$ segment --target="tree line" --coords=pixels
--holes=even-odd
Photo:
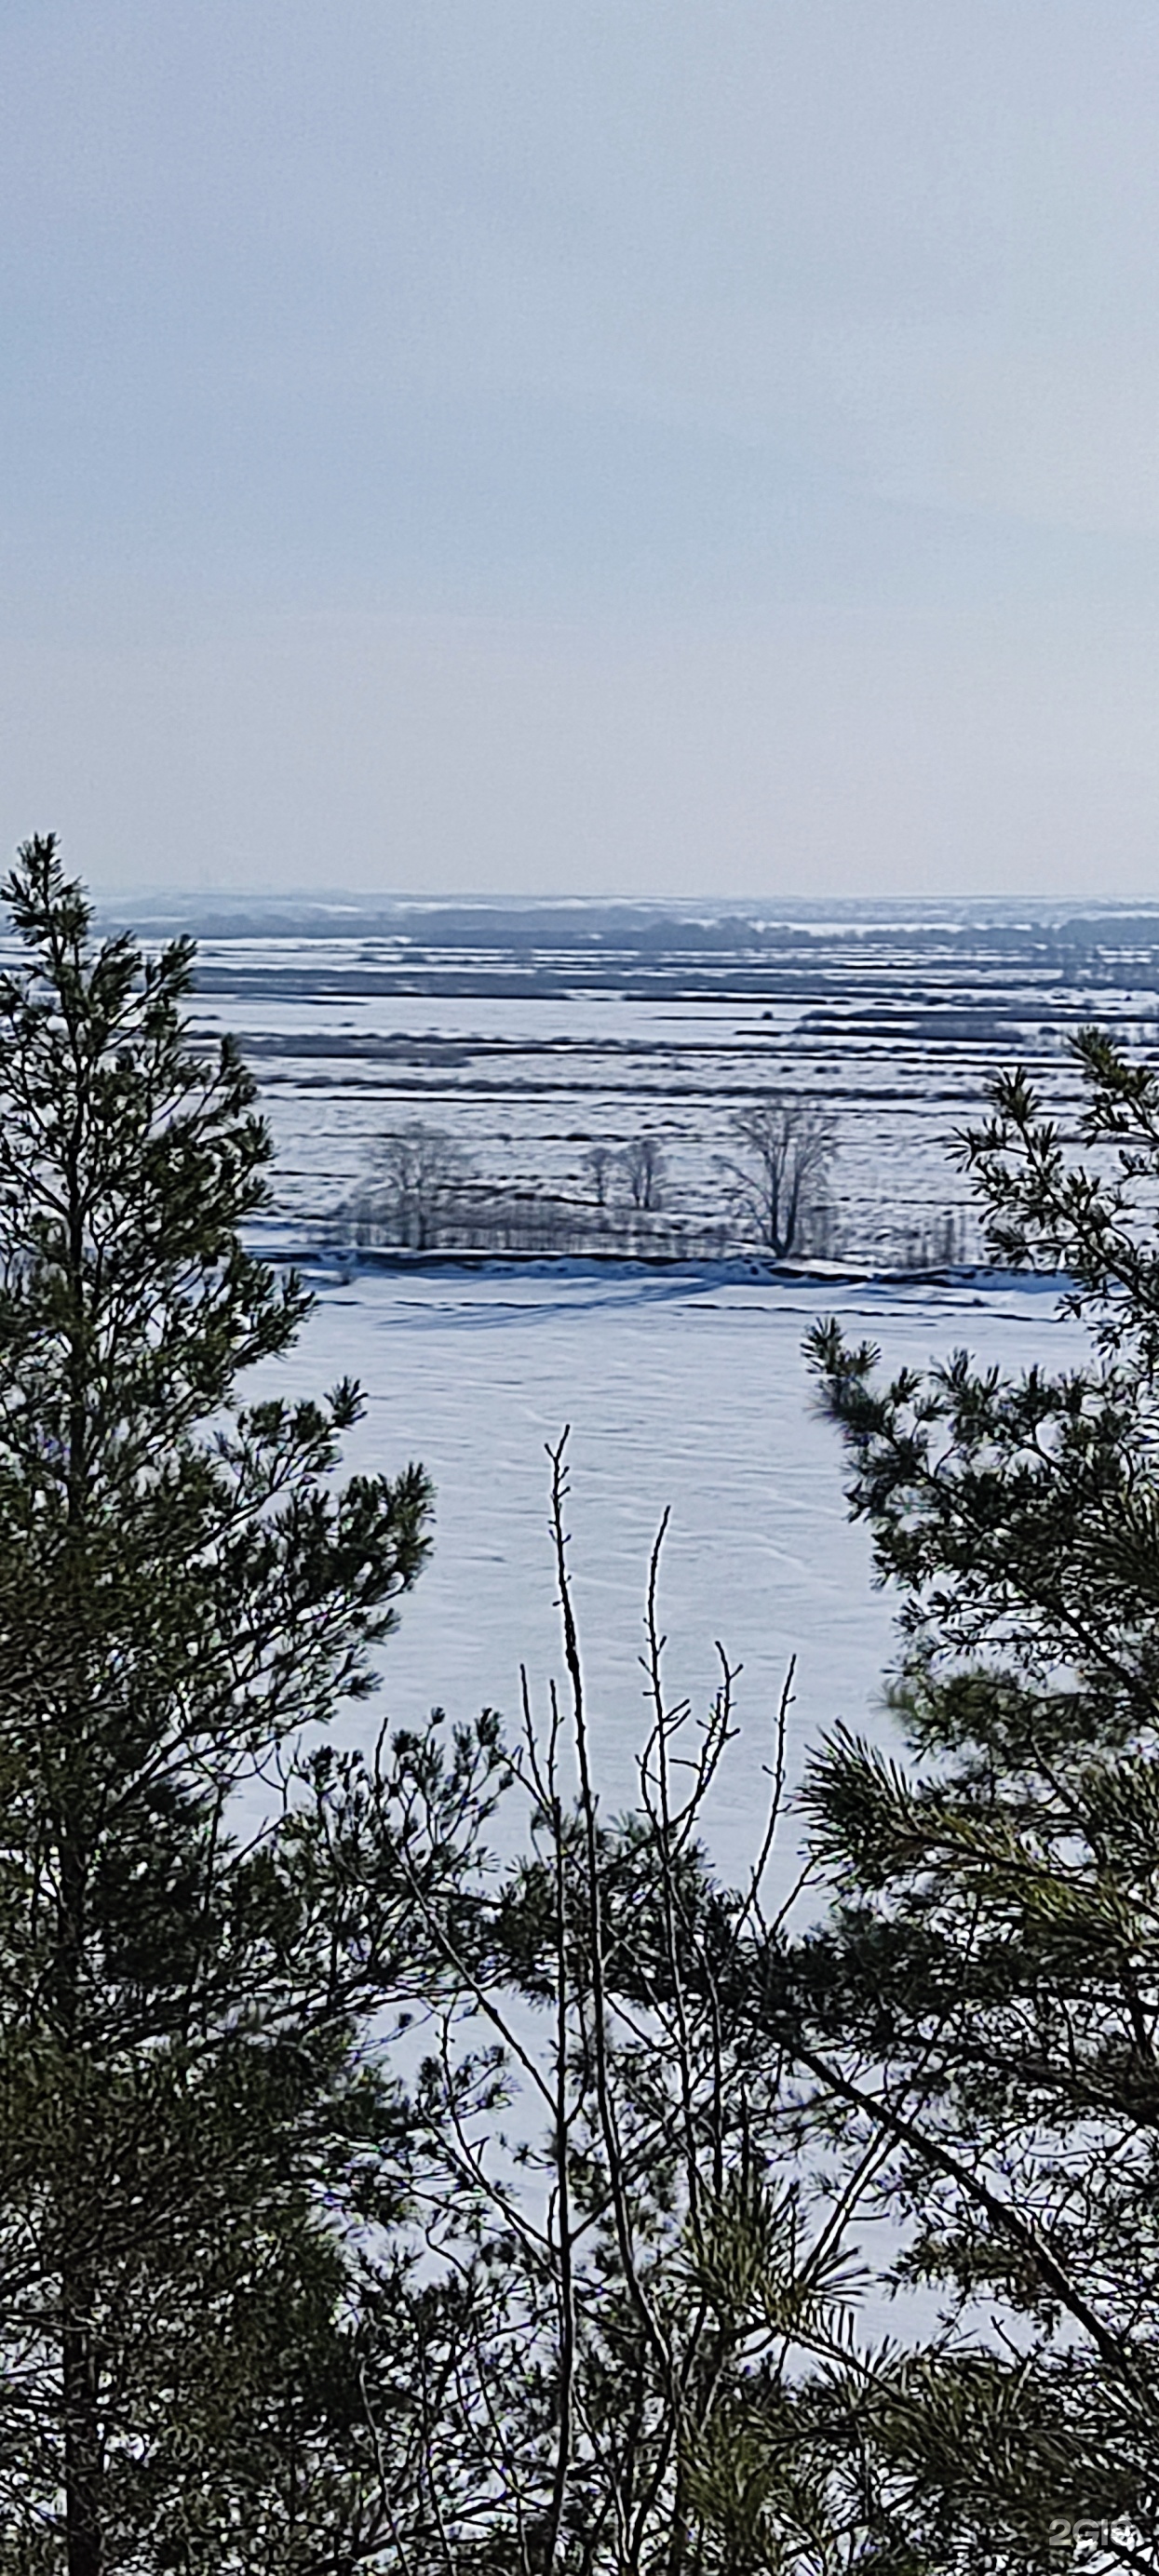
[[[967,1356],[882,1381],[877,1351],[819,1324],[808,1355],[900,1618],[892,1758],[839,1727],[813,1754],[793,1818],[786,1808],[789,1671],[768,1744],[768,1802],[739,1885],[712,1865],[704,1817],[736,1733],[730,1663],[708,1710],[691,1710],[665,1668],[663,1527],[643,1603],[647,1725],[628,1813],[601,1800],[571,1566],[565,1436],[546,1461],[562,1644],[558,1683],[517,1707],[349,1747],[331,1721],[374,1691],[380,1653],[430,1546],[431,1488],[418,1465],[339,1480],[358,1387],[297,1401],[253,1385],[308,1324],[309,1297],[248,1252],[243,1229],[264,1201],[270,1145],[234,1046],[206,1055],[185,1025],[192,950],[94,939],[89,907],[48,838],[27,843],[5,892],[24,958],[0,979],[0,2353],[0,2569],[14,2576],[356,2576],[852,2576],[1154,2568],[1159,2511],[1159,2068],[1159,1449],[1158,1077],[1090,1031],[1075,1046],[1086,1099],[1079,1160],[1015,1072],[962,1148],[998,1258],[1060,1270],[1083,1358],[1009,1379]],[[860,2315],[867,2287],[898,2292],[898,2334],[875,2340]],[[773,1906],[770,1858],[803,1827],[799,1882]]]
[[[597,1138],[580,1161],[581,1190],[492,1178],[457,1137],[434,1122],[414,1118],[380,1137],[370,1151],[367,1181],[340,1213],[335,1230],[341,1240],[359,1249],[396,1248],[415,1253],[462,1250],[554,1256],[609,1254],[638,1258],[715,1260],[754,1253],[780,1261],[872,1258],[915,1270],[953,1267],[966,1257],[968,1229],[960,1208],[923,1209],[909,1219],[839,1216],[830,1185],[841,1142],[835,1119],[808,1094],[773,1089],[756,1096],[728,1120],[724,1150],[710,1157],[715,1199],[712,1213],[678,1205],[671,1189],[670,1153],[658,1135],[644,1131],[621,1146]]]
[[[676,1257],[722,1257],[729,1252],[756,1250],[777,1259],[826,1254],[834,1245],[834,1221],[826,1187],[839,1144],[832,1118],[806,1095],[769,1091],[730,1118],[727,1151],[713,1156],[716,1203],[713,1215],[688,1216],[670,1205],[669,1155],[660,1137],[644,1131],[619,1147],[597,1138],[580,1158],[584,1194],[492,1180],[480,1172],[475,1157],[447,1129],[417,1118],[380,1138],[371,1152],[369,1179],[344,1216],[355,1243],[396,1245],[415,1252],[452,1248],[575,1254],[611,1250]]]

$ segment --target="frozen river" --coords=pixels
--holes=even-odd
[[[662,1511],[673,1509],[661,1589],[671,1692],[703,1707],[716,1683],[715,1639],[742,1668],[735,1701],[740,1733],[715,1802],[711,1841],[723,1866],[739,1870],[749,1854],[787,1661],[797,1655],[790,1767],[837,1717],[884,1734],[880,1680],[892,1650],[892,1606],[872,1585],[867,1532],[847,1521],[838,1437],[814,1411],[800,1343],[817,1312],[837,1312],[852,1334],[880,1342],[887,1365],[924,1364],[962,1344],[1014,1371],[1038,1358],[1057,1365],[1075,1330],[1053,1320],[1053,1295],[1025,1284],[992,1288],[776,1283],[700,1274],[493,1270],[388,1271],[319,1282],[316,1309],[279,1382],[316,1393],[348,1370],[364,1382],[367,1416],[347,1446],[348,1466],[392,1469],[420,1457],[438,1491],[436,1549],[383,1656],[383,1694],[348,1721],[364,1737],[382,1722],[419,1727],[435,1704],[461,1719],[490,1704],[517,1719],[521,1661],[544,1702],[547,1677],[561,1669],[549,1529],[546,1444],[571,1424],[573,1564],[604,1806],[612,1811],[630,1801],[644,1722],[641,1626],[649,1551]]]

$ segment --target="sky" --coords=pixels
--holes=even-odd
[[[408,0],[0,0],[0,848],[51,827],[97,891],[458,893],[659,898],[1159,894],[1159,13],[1152,0]]]

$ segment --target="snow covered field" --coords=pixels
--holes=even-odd
[[[742,1667],[735,1703],[740,1732],[712,1813],[712,1845],[725,1868],[741,1870],[752,1847],[779,1695],[790,1655],[798,1658],[790,1743],[794,1773],[806,1746],[838,1717],[888,1733],[877,1699],[892,1640],[890,1603],[872,1588],[866,1532],[847,1521],[837,1436],[812,1410],[800,1340],[818,1311],[838,1312],[852,1334],[880,1342],[886,1364],[925,1363],[962,1344],[1013,1371],[1038,1358],[1058,1366],[1076,1331],[1053,1320],[1053,1293],[1024,1284],[985,1289],[777,1284],[698,1274],[495,1269],[320,1277],[315,1314],[277,1378],[288,1391],[318,1391],[346,1370],[360,1376],[369,1399],[366,1420],[348,1444],[348,1464],[389,1469],[421,1457],[439,1488],[436,1550],[383,1656],[383,1692],[350,1721],[365,1741],[382,1721],[421,1726],[435,1703],[461,1719],[490,1704],[517,1720],[521,1660],[543,1706],[547,1676],[561,1671],[548,1526],[547,1443],[571,1423],[573,1562],[604,1804],[612,1810],[629,1801],[644,1719],[639,1652],[648,1553],[664,1506],[673,1507],[661,1592],[672,1693],[703,1707],[716,1682],[715,1638]],[[786,1885],[793,1851],[790,1833],[778,1867]]]
[[[962,1346],[1006,1371],[1066,1364],[1080,1338],[1042,1284],[760,1276],[758,1267],[503,1262],[340,1269],[328,1220],[362,1180],[376,1139],[416,1116],[444,1127],[503,1182],[583,1192],[587,1147],[651,1132],[663,1140],[674,1206],[710,1210],[733,1114],[755,1091],[780,1086],[826,1102],[841,1130],[836,1195],[851,1238],[903,1261],[924,1222],[967,1194],[945,1156],[952,1131],[977,1114],[998,1064],[1028,1060],[1065,1122],[1076,1094],[1066,1035],[1094,1017],[1149,1040],[1159,995],[1159,944],[1142,956],[912,955],[834,938],[823,955],[665,963],[648,986],[637,967],[593,977],[591,961],[428,950],[421,962],[354,941],[224,940],[206,951],[196,1013],[206,1035],[233,1027],[254,1067],[278,1149],[270,1246],[306,1259],[318,1302],[296,1350],[269,1375],[288,1393],[317,1393],[348,1372],[362,1380],[368,1405],[343,1464],[390,1471],[421,1458],[438,1489],[434,1554],[382,1655],[382,1692],[341,1719],[345,1735],[370,1747],[381,1725],[422,1729],[435,1706],[462,1722],[490,1705],[518,1728],[522,1664],[541,1717],[563,1668],[550,1529],[548,1447],[569,1424],[571,1558],[597,1778],[605,1813],[633,1804],[647,1720],[640,1660],[649,1555],[663,1511],[672,1508],[660,1582],[669,1696],[703,1713],[719,1680],[718,1639],[736,1667],[736,1733],[705,1824],[721,1873],[743,1882],[762,1838],[780,1693],[796,1658],[787,1754],[790,1793],[809,1750],[838,1720],[890,1742],[881,1684],[894,1652],[893,1602],[873,1588],[868,1533],[848,1520],[842,1449],[815,1408],[800,1345],[818,1314],[836,1313],[851,1336],[875,1341],[887,1368],[929,1365]],[[869,2334],[933,2331],[939,2302],[933,2291],[891,2303],[878,2286],[864,2302]],[[791,1797],[766,1884],[774,1908],[799,1877],[801,1821]],[[878,2268],[896,2240],[887,2214],[876,2213],[858,2239]],[[524,1840],[515,1800],[491,1829],[500,1852]],[[797,1917],[823,1911],[816,1889]]]
[[[235,1030],[255,1071],[277,1144],[279,1206],[315,1243],[366,1184],[377,1140],[417,1117],[445,1130],[471,1156],[480,1187],[555,1192],[577,1207],[592,1206],[591,1145],[617,1149],[646,1134],[663,1148],[665,1215],[698,1231],[727,1215],[728,1187],[720,1157],[736,1156],[733,1115],[772,1089],[800,1093],[832,1114],[840,1146],[827,1186],[830,1250],[918,1267],[945,1259],[945,1220],[952,1211],[960,1259],[978,1250],[963,1177],[948,1158],[955,1132],[982,1112],[987,1084],[1000,1064],[1029,1062],[1053,1107],[1066,1116],[1076,1091],[1065,1040],[1092,1018],[1117,1026],[1130,1042],[1153,1037],[1159,989],[1159,920],[1132,947],[1043,926],[834,923],[776,930],[733,923],[701,925],[702,949],[687,945],[688,925],[670,924],[659,947],[636,922],[636,946],[595,947],[583,906],[550,948],[483,906],[465,927],[436,907],[404,936],[209,936],[199,954],[197,1019],[206,1034]]]
[[[913,1259],[919,1231],[969,1195],[946,1150],[1002,1063],[1027,1062],[1066,1126],[1077,1094],[1066,1038],[1094,1018],[1151,1045],[1159,1012],[1159,915],[1074,918],[1046,907],[815,908],[782,923],[643,907],[400,906],[358,919],[336,900],[293,919],[201,922],[195,1017],[207,1038],[232,1028],[253,1066],[276,1143],[274,1236],[310,1262],[365,1179],[376,1140],[417,1116],[446,1129],[499,1185],[591,1194],[588,1148],[651,1133],[664,1144],[666,1205],[686,1216],[721,1215],[720,1164],[737,1107],[779,1087],[826,1106],[840,1136],[831,1186],[840,1237],[871,1265]],[[421,1457],[438,1485],[437,1549],[387,1654],[381,1712],[396,1724],[422,1724],[435,1702],[460,1719],[491,1703],[516,1720],[521,1661],[539,1690],[559,1667],[544,1447],[571,1423],[573,1561],[606,1804],[630,1800],[644,1716],[638,1660],[649,1549],[662,1512],[672,1506],[662,1592],[672,1694],[703,1707],[716,1681],[715,1639],[740,1666],[735,1744],[711,1825],[721,1862],[739,1869],[750,1850],[785,1670],[797,1656],[791,1760],[839,1717],[881,1730],[880,1676],[892,1653],[892,1605],[872,1589],[866,1532],[847,1523],[838,1440],[812,1409],[800,1341],[818,1310],[881,1342],[887,1364],[927,1362],[963,1342],[1012,1371],[1065,1345],[1051,1295],[1027,1286],[811,1285],[673,1268],[509,1266],[319,1274],[317,1312],[288,1369],[295,1387],[319,1387],[349,1369],[364,1381],[370,1402],[350,1463],[390,1467]]]

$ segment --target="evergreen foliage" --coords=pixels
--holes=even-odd
[[[423,1559],[430,1494],[420,1469],[333,1485],[338,1440],[360,1409],[353,1384],[321,1404],[238,1400],[238,1377],[287,1350],[308,1300],[244,1251],[237,1229],[261,1205],[269,1147],[234,1047],[203,1053],[184,1024],[192,952],[182,942],[145,961],[127,938],[97,945],[83,893],[65,879],[51,839],[28,843],[7,892],[24,959],[0,981],[0,2563],[10,2571],[315,2567],[331,2507],[342,2522],[356,2360],[340,2325],[348,2254],[327,2206],[348,2197],[366,2140],[394,2116],[388,2090],[359,2060],[357,2028],[401,1952],[403,1917],[377,1898],[365,1782],[352,1762],[294,1748],[373,1678],[370,1659]],[[274,1816],[239,1840],[239,1793]],[[312,2555],[297,2559],[292,2536],[311,2493]],[[360,1880],[345,1863],[361,1835]]]
[[[942,2287],[947,2333],[920,2364],[928,2400],[904,2435],[924,2529],[945,2535],[935,2566],[1021,2570],[1075,2562],[1092,2567],[1153,2569],[1159,2517],[1159,1626],[1159,1265],[1153,1225],[1159,1166],[1159,1079],[1092,1032],[1076,1048],[1086,1087],[1079,1165],[1020,1073],[996,1086],[993,1117],[964,1143],[1000,1258],[1065,1272],[1064,1310],[1089,1336],[1077,1363],[1008,1379],[958,1353],[942,1368],[880,1382],[877,1351],[825,1325],[812,1336],[813,1360],[852,1461],[851,1506],[872,1528],[878,1572],[902,1592],[902,1655],[890,1695],[914,1757],[906,1765],[842,1733],[814,1760],[808,1794],[818,1853],[840,1889],[836,1913],[793,1965],[795,2008],[809,2026],[797,2058],[850,2123],[851,2142],[878,2137],[888,2205],[907,2222],[902,2279]],[[889,2451],[903,2424],[886,2379],[874,2399]]]
[[[186,1021],[192,951],[97,941],[50,840],[28,843],[6,893],[23,952],[0,995],[0,2576],[1033,2576],[1058,2567],[1153,2570],[1159,2514],[1159,1649],[1159,1079],[1088,1034],[1084,1170],[1015,1074],[966,1148],[1001,1258],[1064,1267],[1082,1360],[1010,1381],[967,1358],[881,1384],[876,1351],[819,1327],[811,1350],[885,1578],[902,1593],[902,1654],[890,1695],[911,1749],[904,1762],[838,1732],[810,1768],[811,1858],[836,1891],[828,1918],[803,1938],[762,1893],[784,1788],[786,1688],[748,1882],[722,1887],[702,1848],[704,1812],[733,1731],[730,1668],[700,1730],[665,1685],[656,1546],[645,1619],[646,1728],[632,1813],[602,1813],[568,1561],[565,1446],[553,1452],[552,1516],[565,1683],[507,1739],[496,1716],[351,1753],[325,1733],[337,1709],[373,1688],[376,1656],[427,1548],[430,1493],[421,1471],[335,1480],[359,1390],[289,1404],[245,1381],[289,1350],[309,1299],[246,1252],[240,1229],[263,1203],[269,1145],[236,1051],[195,1044]],[[943,2296],[944,2331],[874,2351],[856,2329],[857,2231],[886,2212],[897,2280]],[[498,1799],[523,1799],[527,1830],[502,1868],[485,1849]]]

